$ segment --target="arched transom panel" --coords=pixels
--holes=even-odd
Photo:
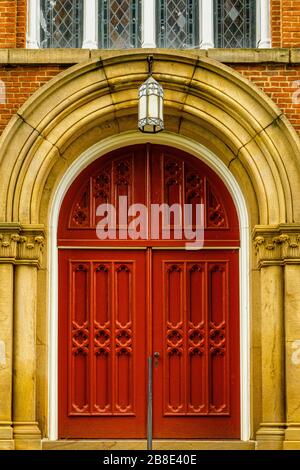
[[[105,208],[113,210],[114,222],[105,218],[107,229],[114,224],[116,229],[115,240],[118,244],[126,239],[136,243],[129,231],[131,222],[137,219],[139,226],[136,231],[139,235],[138,240],[142,242],[148,241],[154,244],[164,242],[169,243],[188,239],[189,233],[184,230],[190,227],[195,232],[198,223],[203,224],[205,245],[230,245],[237,246],[239,242],[239,223],[234,204],[228,190],[218,176],[206,165],[198,159],[186,153],[167,146],[145,144],[128,147],[112,152],[89,165],[76,179],[68,190],[61,209],[58,233],[58,244],[84,244],[92,241],[99,244],[111,242],[111,237],[100,240],[97,231],[98,223],[106,213]],[[145,210],[145,219],[140,218],[141,210]],[[167,211],[164,220],[163,210]],[[187,224],[188,214],[191,218]],[[99,207],[104,209],[99,213]]]

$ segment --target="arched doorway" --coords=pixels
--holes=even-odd
[[[227,188],[211,169],[194,157],[169,147],[147,144],[128,147],[111,153],[88,166],[76,179],[67,193],[61,208],[58,231],[59,269],[59,438],[145,438],[147,430],[147,359],[154,355],[153,376],[153,438],[240,438],[239,355],[239,279],[238,270],[239,226],[235,208]],[[155,204],[179,205],[190,204],[194,211],[196,204],[204,204],[204,248],[199,250],[187,250],[184,235],[180,238],[175,234],[179,219],[171,214],[167,235],[161,228],[155,239],[149,222],[141,240],[125,237],[119,207],[120,196],[128,197],[128,206],[142,204],[149,209]],[[99,240],[96,233],[98,220],[95,212],[102,203],[111,203],[116,209],[116,239]]]
[[[285,438],[287,449],[298,437],[299,409],[290,414],[297,391],[297,380],[292,380],[298,373],[290,361],[294,351],[290,345],[298,340],[297,329],[292,328],[288,336],[284,325],[293,325],[298,312],[299,294],[298,286],[299,254],[297,248],[300,216],[299,191],[299,138],[282,113],[270,99],[234,70],[214,60],[181,52],[156,51],[153,73],[164,87],[166,132],[151,136],[151,143],[170,145],[202,158],[221,178],[230,190],[239,214],[241,245],[240,257],[241,387],[241,436],[243,440],[257,439],[257,448],[281,448]],[[6,408],[9,423],[13,421],[11,401],[18,402],[18,422],[13,423],[16,449],[35,448],[41,445],[40,435],[44,436],[43,448],[57,439],[57,406],[58,402],[57,373],[58,358],[57,257],[56,229],[60,207],[66,191],[82,169],[97,157],[122,146],[143,143],[150,137],[136,130],[137,88],[147,77],[146,50],[101,52],[101,68],[99,58],[75,65],[51,80],[29,99],[10,122],[3,134],[0,155],[1,166],[6,170],[0,173],[0,193],[3,202],[0,207],[4,253],[4,269],[8,260],[16,274],[6,292],[7,318],[11,318],[7,336],[9,345],[14,337],[14,374],[11,359],[3,372],[8,384],[14,381]],[[23,310],[20,323],[15,321],[20,305]],[[25,368],[23,353],[27,351]],[[267,399],[272,390],[272,401]],[[30,288],[24,289],[30,279]],[[65,446],[63,439],[58,445]]]

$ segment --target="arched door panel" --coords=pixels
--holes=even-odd
[[[59,256],[59,437],[64,438],[145,438],[147,434],[147,358],[156,354],[153,370],[153,438],[240,438],[239,351],[239,230],[237,214],[228,190],[211,169],[194,157],[168,147],[147,144],[129,147],[109,154],[89,165],[77,178],[68,190],[61,208],[58,232]],[[126,196],[128,205],[143,204],[151,215],[152,204],[176,204],[184,210],[184,204],[191,204],[193,211],[198,203],[204,205],[204,247],[197,250],[186,250],[185,232],[180,240],[175,237],[176,221],[171,219],[168,227],[170,238],[166,237],[162,224],[153,237],[153,219],[149,219],[145,236],[134,240],[123,233],[128,221],[127,212],[120,205],[120,196]],[[97,207],[104,202],[116,208],[116,239],[100,240],[97,236]]]
[[[239,246],[239,225],[236,210],[229,192],[218,176],[204,163],[188,154],[169,147],[148,144],[130,147],[113,152],[92,163],[77,178],[71,186],[66,195],[61,209],[58,228],[58,245],[71,245],[126,246],[141,244],[143,246],[185,246],[186,239],[184,229],[180,240],[174,238],[174,226],[171,219],[170,230],[170,238],[164,239],[161,224],[157,236],[153,237],[153,228],[149,217],[146,237],[133,240],[121,234],[119,223],[124,227],[124,213],[119,211],[119,196],[127,196],[128,207],[134,204],[143,204],[149,209],[155,204],[179,205],[184,214],[184,204],[190,204],[194,207],[198,204],[204,204],[204,218],[205,246]],[[116,239],[98,240],[96,229],[99,218],[96,214],[99,204],[111,203],[116,209]]]

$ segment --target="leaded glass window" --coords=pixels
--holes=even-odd
[[[98,7],[98,38],[99,48],[112,49],[136,48],[141,46],[141,0],[99,0]]]
[[[256,47],[256,0],[214,0],[214,18],[215,40],[215,47],[224,48],[249,48]]]
[[[157,34],[157,46],[163,48],[188,48],[199,47],[199,0],[156,0]]]
[[[83,0],[40,0],[40,48],[77,48],[82,46],[83,22]]]

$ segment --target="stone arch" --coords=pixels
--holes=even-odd
[[[182,53],[172,54],[159,51],[154,54],[154,75],[163,85],[165,92],[165,120],[168,131],[190,138],[203,144],[221,158],[243,187],[252,224],[268,224],[291,223],[300,220],[300,208],[293,205],[299,192],[300,175],[298,162],[300,145],[297,135],[283,114],[263,92],[230,68],[212,60]],[[105,137],[136,129],[137,88],[147,75],[146,51],[105,53],[98,59],[74,66],[58,75],[33,95],[21,108],[10,122],[1,138],[0,162],[5,170],[0,177],[0,196],[4,203],[0,210],[0,222],[18,222],[22,224],[47,224],[47,210],[53,189],[66,169],[75,158],[90,146]]]
[[[250,230],[259,225],[254,233],[261,273],[255,270],[251,272],[253,339],[252,361],[261,368],[262,384],[260,374],[256,374],[250,400],[258,403],[251,425],[251,437],[258,428],[257,436],[263,441],[268,440],[270,448],[280,448],[285,435],[292,441],[298,439],[293,423],[286,434],[284,422],[299,423],[299,417],[292,407],[294,396],[299,396],[289,381],[286,389],[283,381],[285,356],[291,353],[291,339],[287,338],[284,352],[284,314],[288,321],[297,318],[300,299],[296,273],[299,264],[300,184],[299,157],[300,141],[295,131],[282,113],[264,93],[229,67],[197,55],[155,50],[153,75],[163,84],[165,92],[165,124],[169,134],[203,146],[226,165],[241,189],[247,204]],[[45,393],[47,380],[47,335],[45,298],[48,294],[48,274],[44,268],[36,272],[43,243],[42,230],[49,234],[50,213],[56,191],[67,171],[77,159],[95,144],[119,135],[135,139],[139,134],[137,130],[137,88],[147,77],[147,50],[105,52],[97,59],[70,68],[53,79],[34,94],[10,121],[0,140],[0,224],[4,232],[4,255],[9,261],[9,286],[6,304],[10,316],[14,315],[17,348],[14,352],[14,435],[16,448],[25,448],[30,440],[30,448],[40,448],[40,431],[37,425],[35,411],[37,406],[39,422],[43,435],[47,435],[47,402]],[[23,390],[26,379],[30,386],[31,399],[26,417],[23,411]],[[35,319],[37,311],[38,327],[44,339],[39,346],[38,363],[36,367]],[[291,411],[284,409],[284,392],[291,398]],[[38,372],[39,379],[37,404],[33,376]],[[23,352],[27,347],[26,368],[23,367]],[[4,259],[2,278],[8,280]],[[272,389],[272,404],[265,392]],[[287,260],[284,274],[288,282],[284,282],[282,265]],[[288,304],[289,295],[297,300]],[[285,298],[283,293],[284,284],[288,290]],[[14,307],[10,304],[13,294],[15,299]],[[41,300],[36,306],[37,295]],[[27,327],[25,338],[22,332]],[[8,424],[8,435],[12,424]]]

